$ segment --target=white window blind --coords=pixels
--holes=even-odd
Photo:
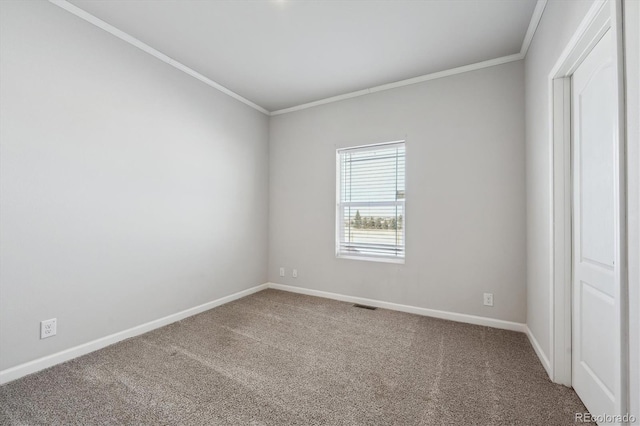
[[[404,261],[405,252],[405,142],[390,143],[337,150],[337,208],[336,253],[338,257],[351,257],[376,260]]]

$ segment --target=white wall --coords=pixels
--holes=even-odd
[[[527,324],[546,356],[550,359],[550,292],[552,263],[551,225],[551,197],[552,167],[550,150],[548,108],[548,76],[552,68],[593,2],[586,1],[552,1],[548,2],[525,60],[526,90],[526,156],[527,236]]]
[[[524,83],[523,62],[516,62],[355,98],[283,115],[272,117],[270,141],[270,195],[269,280],[273,282],[421,307],[482,316],[517,322],[525,322],[525,226]],[[406,265],[401,265],[335,258],[335,150],[342,147],[397,140],[407,138]],[[494,292],[495,307],[483,307],[482,292]],[[279,266],[287,267],[287,277],[279,277]],[[291,278],[291,268],[298,268],[299,278]]]
[[[1,210],[0,215],[0,369],[5,369],[266,282],[268,195],[268,118],[48,2],[1,2],[0,133]],[[54,317],[58,319],[58,336],[39,341],[39,321]]]

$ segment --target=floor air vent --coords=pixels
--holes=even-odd
[[[353,306],[357,308],[365,309],[370,310],[375,310],[378,308],[371,306],[359,304],[354,304]]]

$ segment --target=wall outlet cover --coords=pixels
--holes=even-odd
[[[493,293],[484,293],[484,305],[487,306],[493,306]]]
[[[40,338],[42,339],[54,336],[57,332],[57,318],[41,321],[41,325],[40,330],[41,334]]]

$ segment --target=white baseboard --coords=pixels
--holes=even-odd
[[[23,364],[0,371],[0,385],[103,348],[128,338],[134,337],[183,319],[260,291],[269,288],[342,301],[352,303],[358,303],[387,309],[460,322],[526,333],[532,344],[545,369],[550,373],[550,364],[531,332],[525,324],[484,317],[405,305],[365,298],[345,295],[274,283],[265,283],[177,313],[125,330]]]
[[[472,315],[451,312],[411,306],[377,300],[339,294],[293,286],[279,284],[269,282],[268,287],[274,289],[314,296],[332,299],[352,303],[358,303],[381,308],[437,318],[466,323],[526,333],[526,324]]]
[[[547,356],[546,356],[539,343],[531,331],[528,326],[525,325],[525,332],[539,359],[541,363],[545,369],[550,379],[552,379],[552,373],[551,364]]]
[[[103,348],[128,338],[134,337],[183,319],[203,312],[268,288],[269,284],[265,283],[200,305],[186,310],[127,329],[50,355],[13,367],[0,371],[0,385],[64,362]]]

